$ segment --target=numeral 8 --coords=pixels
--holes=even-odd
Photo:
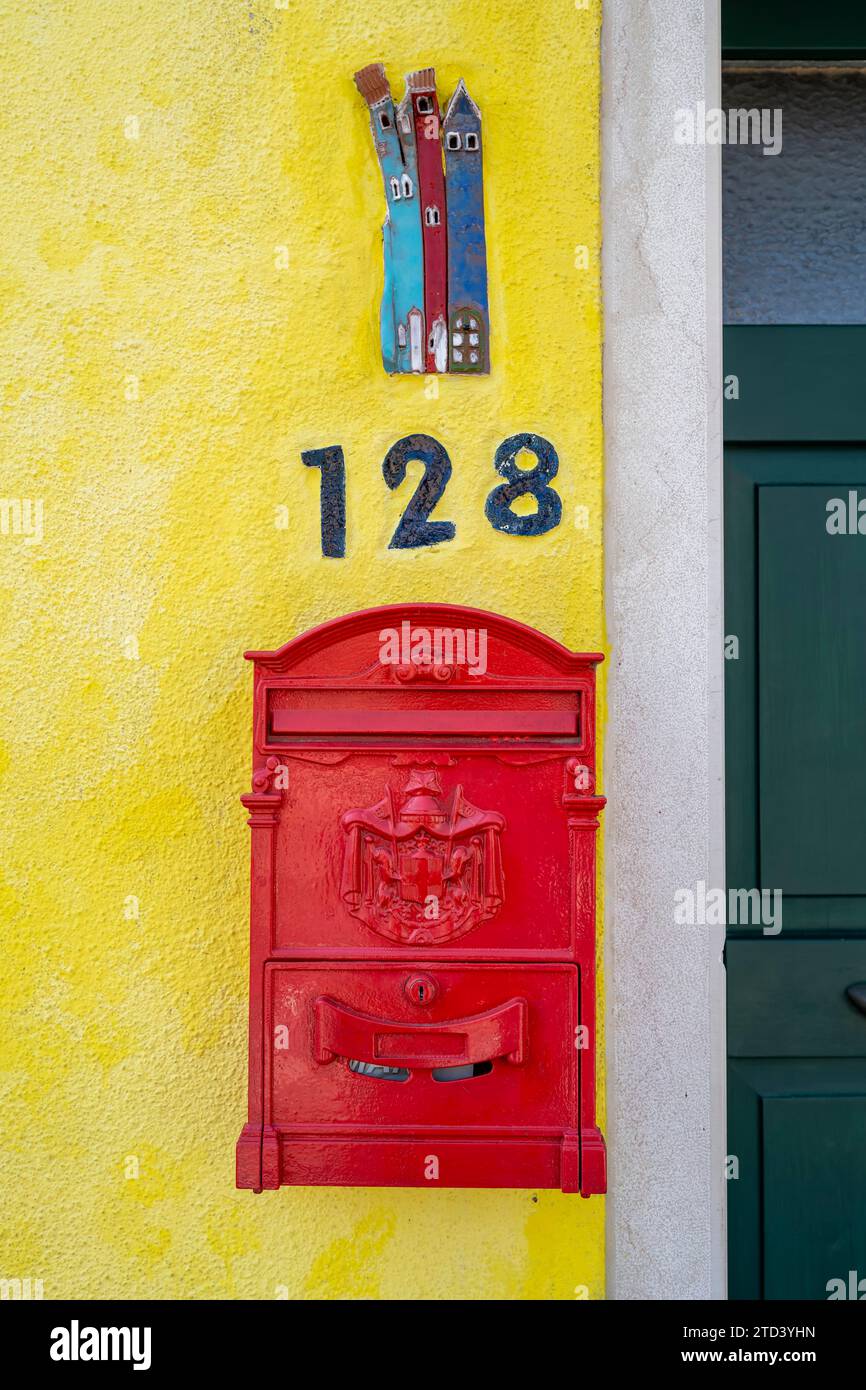
[[[496,530],[512,535],[537,536],[554,529],[561,522],[562,508],[561,497],[548,486],[558,472],[559,464],[557,453],[549,441],[533,433],[519,433],[508,438],[497,448],[493,466],[507,480],[489,494],[485,506],[486,518]],[[519,496],[532,495],[537,501],[537,510],[531,514],[517,515],[510,509]],[[516,464],[517,455],[524,450],[534,454],[539,461],[534,469],[524,470]]]

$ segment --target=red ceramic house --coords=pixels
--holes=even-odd
[[[425,68],[407,75],[407,87],[411,102],[415,129],[423,238],[426,340],[426,369],[428,373],[446,372],[448,368],[448,331],[447,234],[446,190],[441,138],[441,119],[433,68]]]

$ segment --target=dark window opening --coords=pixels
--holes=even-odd
[[[354,1074],[375,1079],[382,1079],[392,1081],[406,1081],[410,1075],[409,1070],[405,1068],[384,1066],[365,1062],[355,1059],[348,1059],[348,1067]]]
[[[447,1082],[468,1079],[489,1074],[493,1068],[492,1062],[484,1061],[473,1064],[466,1064],[444,1067],[434,1068],[431,1073],[433,1080],[439,1082]]]

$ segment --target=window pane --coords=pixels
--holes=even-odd
[[[724,300],[727,323],[866,323],[866,72],[853,68],[802,68],[726,72],[723,87],[723,109],[782,108],[782,150],[777,156],[764,155],[761,145],[727,145],[723,150]]]

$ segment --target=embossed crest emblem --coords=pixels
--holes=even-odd
[[[436,769],[412,769],[401,795],[389,785],[385,796],[376,805],[344,813],[341,822],[346,837],[341,892],[350,912],[375,931],[404,944],[435,944],[457,939],[497,914],[503,901],[504,885],[499,838],[506,821],[498,812],[479,810],[466,799],[460,784],[443,794]]]

